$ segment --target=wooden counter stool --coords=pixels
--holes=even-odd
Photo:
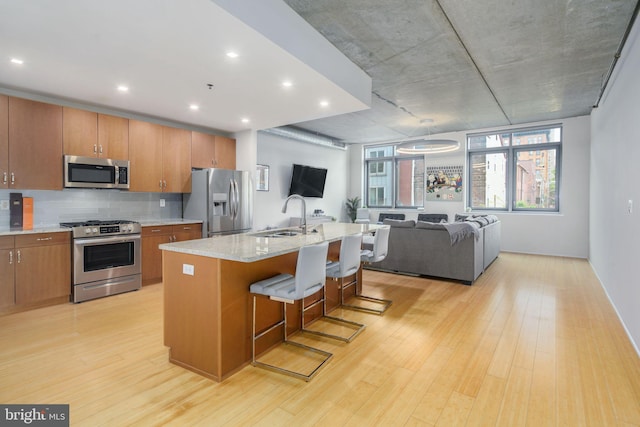
[[[302,307],[302,327],[304,331],[304,298],[310,296],[324,288],[326,278],[325,269],[328,250],[328,241],[319,244],[306,246],[300,248],[297,261],[295,276],[288,274],[282,274],[250,284],[250,292],[253,297],[252,342],[252,365],[260,367],[308,381],[312,379],[317,373],[332,357],[331,353],[299,343],[288,340],[286,326],[287,319],[286,310],[286,304],[292,304],[296,301],[301,301]],[[258,339],[281,325],[283,329],[284,344],[301,348],[322,356],[322,361],[308,374],[294,371],[256,360],[255,347]],[[283,310],[283,319],[257,334],[256,333],[256,299],[258,295],[266,296],[275,301],[281,302]]]
[[[388,244],[390,229],[389,225],[384,227],[377,229],[373,240],[373,246],[372,250],[365,249],[360,252],[360,258],[362,262],[369,263],[382,261],[386,257],[388,250]],[[363,295],[357,292],[357,285],[356,287],[356,293],[354,297],[361,300],[378,304],[380,308],[375,308],[363,306],[347,304],[342,303],[345,307],[361,311],[377,314],[381,314],[385,312],[392,303],[392,301]],[[356,284],[356,282],[347,285],[347,287]]]

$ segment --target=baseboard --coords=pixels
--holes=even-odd
[[[626,325],[615,304],[608,292],[597,272],[597,271],[592,264],[590,259],[587,260],[593,271],[604,292],[613,308],[625,331],[627,335],[639,358],[640,358],[640,349],[636,342],[634,341],[633,337],[630,332]]]

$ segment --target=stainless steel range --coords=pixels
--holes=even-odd
[[[141,289],[141,226],[138,222],[123,220],[112,220],[98,221],[92,221],[61,223],[60,226],[71,228],[73,235],[73,301],[76,303],[106,296]]]

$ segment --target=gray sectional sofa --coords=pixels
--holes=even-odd
[[[383,261],[371,264],[368,268],[388,271],[438,277],[460,281],[469,285],[496,259],[500,251],[500,221],[493,215],[459,217],[454,223],[417,221],[410,220],[404,221],[387,219],[383,222],[391,227],[387,257]]]

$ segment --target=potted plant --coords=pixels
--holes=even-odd
[[[360,206],[360,201],[361,201],[360,197],[357,196],[350,199],[347,199],[347,201],[345,204],[347,211],[347,213],[352,222],[355,222],[357,215],[357,211]]]

